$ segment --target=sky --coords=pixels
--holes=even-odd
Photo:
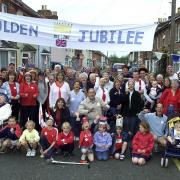
[[[53,11],[57,11],[60,20],[64,20],[76,23],[86,24],[107,25],[135,24],[152,23],[157,22],[157,18],[167,18],[171,13],[171,0],[23,0],[24,4],[25,3],[36,11],[40,9],[42,5],[47,5],[47,9],[49,9]],[[180,0],[176,0],[176,7],[180,7]],[[116,52],[110,52],[110,54],[119,54]],[[125,52],[118,56],[129,54]]]

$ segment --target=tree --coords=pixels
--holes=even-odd
[[[128,55],[126,56],[117,57],[116,55],[112,55],[109,57],[111,60],[112,64],[117,63],[123,63],[127,64],[128,62]]]

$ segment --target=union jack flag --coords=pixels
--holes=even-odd
[[[67,41],[62,39],[57,39],[56,42],[56,46],[61,47],[66,47],[67,45]]]

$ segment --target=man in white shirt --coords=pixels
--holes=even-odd
[[[107,89],[107,90],[109,94],[110,91],[113,87],[113,83],[111,80],[110,82],[109,75],[108,73],[103,73],[103,77],[105,81],[105,85],[104,88]]]
[[[95,89],[96,93],[96,97],[100,98],[104,103],[109,104],[110,100],[109,94],[107,89],[104,88],[105,84],[105,79],[103,78],[102,77],[99,81],[99,85],[97,89]]]
[[[138,91],[141,95],[145,93],[144,92],[146,88],[144,81],[140,79],[139,74],[139,72],[138,71],[134,71],[133,74],[133,78],[135,85],[134,83],[134,87],[135,91]],[[126,84],[126,93],[128,90],[128,81]]]
[[[177,73],[175,73],[173,68],[172,65],[168,65],[166,71],[168,76],[170,80],[178,80],[178,76]]]

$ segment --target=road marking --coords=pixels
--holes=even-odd
[[[180,161],[178,159],[174,158],[173,157],[173,161],[180,172]]]

